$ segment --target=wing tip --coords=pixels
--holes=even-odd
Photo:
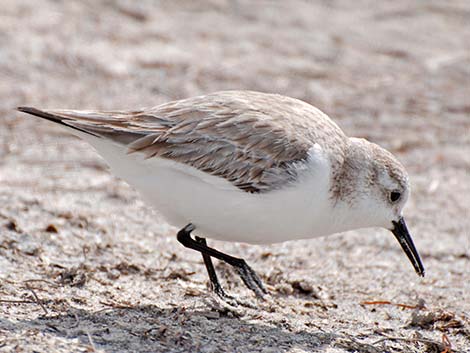
[[[18,111],[36,116],[65,126],[72,129],[79,131],[83,133],[97,137],[101,137],[99,135],[92,132],[79,127],[72,124],[74,123],[66,123],[68,119],[62,117],[36,108],[24,106],[21,106],[16,108]]]
[[[15,109],[18,111],[28,113],[39,112],[39,110],[33,107],[24,106],[20,106]]]
[[[63,118],[62,120],[60,117],[42,110],[32,107],[24,106],[20,106],[15,109],[18,111],[36,116],[52,121],[58,123],[62,123]]]

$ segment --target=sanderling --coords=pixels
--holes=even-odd
[[[299,100],[278,95],[247,91],[226,91],[170,102],[152,108],[132,111],[104,111],[40,110],[28,107],[18,107],[19,111],[38,116],[70,128],[74,133],[88,141],[108,163],[112,171],[140,191],[143,197],[165,217],[169,223],[181,229],[176,238],[185,246],[201,253],[208,272],[212,289],[221,297],[226,297],[213,266],[212,258],[222,260],[234,267],[247,287],[261,298],[266,292],[261,280],[243,259],[228,255],[208,246],[205,238],[248,243],[267,244],[297,239],[311,238],[365,227],[382,227],[392,231],[419,275],[424,277],[424,269],[402,215],[402,210],[409,195],[408,177],[404,168],[391,153],[364,139],[347,137],[329,117],[311,105]],[[200,236],[190,236],[195,229]]]

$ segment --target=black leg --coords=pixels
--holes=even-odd
[[[211,285],[211,289],[220,297],[224,298],[228,298],[227,294],[225,292],[220,284],[213,264],[210,256],[203,253],[202,254],[203,260],[207,270],[209,277]],[[205,238],[203,238],[195,236],[195,240],[199,243],[207,247],[207,243]]]
[[[254,271],[243,259],[238,258],[228,255],[209,247],[204,242],[199,242],[191,238],[191,232],[196,228],[191,223],[186,226],[177,233],[177,238],[180,243],[187,247],[200,252],[203,256],[214,257],[227,263],[235,268],[246,286],[255,293],[258,297],[262,297],[267,293],[261,281]],[[213,271],[212,261],[210,264]],[[207,268],[207,265],[205,258],[204,259]],[[211,276],[210,272],[208,276]]]

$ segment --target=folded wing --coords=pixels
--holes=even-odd
[[[40,111],[33,108],[19,108],[19,110],[62,124],[82,132],[105,138],[128,147],[130,153],[142,153],[147,158],[164,158],[188,165],[215,176],[224,178],[242,190],[253,193],[258,193],[280,188],[296,180],[298,163],[306,161],[309,149],[314,145],[315,124],[323,124],[326,116],[308,104],[286,97],[250,92],[240,92],[232,91],[203,96],[167,103],[153,108],[136,111],[118,112],[59,110]],[[339,130],[336,125],[332,125],[331,130]]]

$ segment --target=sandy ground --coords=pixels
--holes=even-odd
[[[0,17],[0,352],[229,352],[470,352],[470,5],[468,1],[221,1],[103,1],[1,0]],[[255,299],[226,265],[216,265],[228,291],[254,305],[255,309],[227,306],[208,293],[206,273],[200,255],[182,247],[175,239],[175,229],[166,224],[128,185],[109,174],[103,161],[89,146],[52,124],[17,114],[13,108],[21,104],[41,107],[123,109],[140,107],[223,89],[249,89],[281,93],[308,101],[332,116],[349,135],[365,137],[393,151],[409,170],[414,191],[405,213],[427,270],[425,279],[418,278],[391,234],[374,228],[308,241],[300,241],[270,246],[251,246],[210,241],[219,250],[245,258],[259,273],[272,295],[264,302]]]

